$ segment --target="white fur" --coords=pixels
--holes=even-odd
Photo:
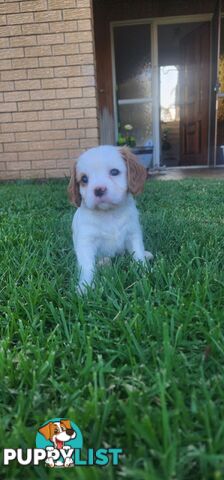
[[[90,285],[93,281],[96,259],[104,257],[112,257],[125,251],[125,250],[133,254],[135,260],[143,262],[145,259],[145,255],[142,234],[139,222],[138,213],[133,197],[128,191],[127,172],[127,166],[117,148],[112,146],[100,146],[89,150],[79,157],[76,167],[76,175],[79,182],[83,175],[88,176],[88,184],[79,186],[82,199],[81,205],[77,210],[74,216],[72,224],[74,246],[80,270],[79,290],[84,293],[86,285]],[[101,188],[106,191],[101,197],[97,197],[94,192],[96,188]],[[118,169],[120,173],[116,177],[110,174],[111,169]],[[152,254],[148,253],[147,257],[152,259]]]

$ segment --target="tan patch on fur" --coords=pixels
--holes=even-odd
[[[123,147],[119,149],[119,150],[127,166],[128,189],[133,195],[136,195],[142,192],[144,188],[144,184],[147,178],[147,172],[145,168],[139,163],[137,158],[131,151],[128,147]]]
[[[72,203],[78,207],[81,205],[81,196],[79,188],[79,186],[76,175],[76,163],[73,168],[73,170],[70,181],[68,187],[68,192],[69,198],[71,202]]]

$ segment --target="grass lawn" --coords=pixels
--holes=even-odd
[[[145,270],[128,257],[120,258],[100,271],[96,289],[83,298],[76,295],[76,264],[72,245],[71,224],[74,208],[68,203],[65,182],[50,182],[46,184],[17,183],[0,186],[0,240],[1,272],[0,301],[1,332],[0,349],[0,424],[1,454],[3,448],[34,448],[37,429],[42,423],[53,417],[66,417],[75,421],[82,431],[86,448],[108,446],[124,448],[125,455],[118,467],[61,469],[46,469],[43,464],[37,467],[20,467],[15,463],[1,468],[1,479],[55,479],[102,480],[122,479],[139,480],[195,480],[206,479],[222,480],[224,476],[224,181],[211,181],[193,180],[148,182],[144,194],[137,199],[144,231],[145,247],[154,253],[155,259],[151,267]]]

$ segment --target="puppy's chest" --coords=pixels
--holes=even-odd
[[[99,232],[99,236],[97,236],[98,251],[98,255],[107,255],[112,256],[123,251],[125,249],[125,245],[128,233],[128,226],[126,221],[115,222],[108,224],[104,224]]]

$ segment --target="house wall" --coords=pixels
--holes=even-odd
[[[170,1],[164,0],[93,0],[94,11],[95,39],[97,74],[97,81],[99,96],[99,111],[100,135],[102,143],[113,143],[115,140],[115,132],[113,106],[112,62],[111,55],[110,22],[159,17],[179,16],[210,13],[214,11],[216,0],[172,0]]]
[[[46,0],[20,1],[8,0],[0,3],[0,119],[1,123],[0,138],[0,179],[61,177],[69,176],[72,159],[78,156],[83,149],[98,144],[98,130],[94,50],[91,0]]]

